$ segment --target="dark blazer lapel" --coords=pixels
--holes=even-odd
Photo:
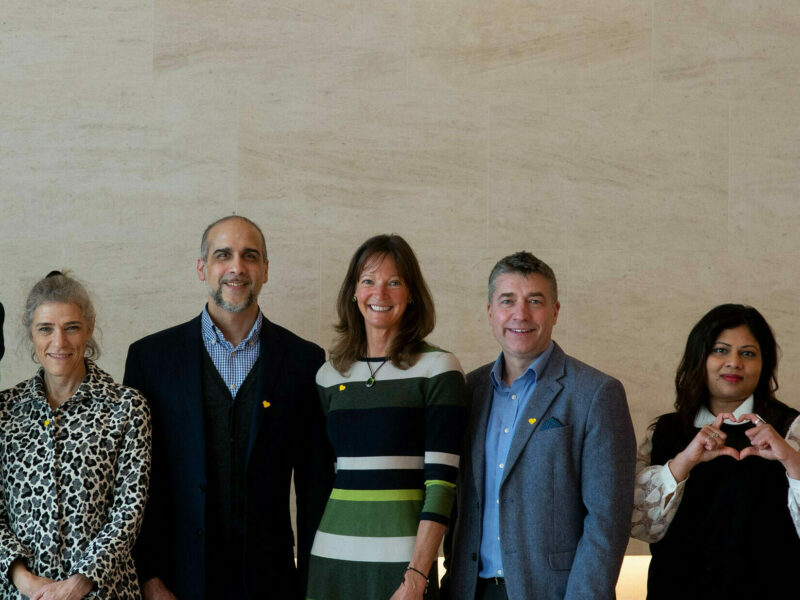
[[[202,337],[200,316],[186,323],[176,344],[173,359],[173,373],[170,379],[170,384],[173,391],[173,398],[184,404],[182,413],[185,422],[181,424],[181,430],[192,433],[185,436],[184,443],[186,455],[192,459],[190,464],[201,464],[205,474],[205,436],[203,407],[202,372],[202,354],[205,350]]]
[[[561,391],[564,387],[558,380],[563,377],[565,368],[565,355],[558,345],[556,344],[540,380],[536,385],[532,394],[517,424],[506,461],[501,483],[505,481],[514,467],[528,441],[541,424],[542,418]]]
[[[264,316],[260,336],[261,345],[260,350],[261,367],[258,377],[256,390],[257,398],[254,408],[252,423],[248,444],[248,461],[266,416],[269,411],[265,410],[264,402],[269,402],[272,409],[272,403],[277,401],[272,392],[282,372],[282,365],[285,349],[281,339],[280,331],[276,328]]]
[[[485,377],[481,378],[480,384],[473,393],[473,412],[474,416],[471,422],[469,434],[469,440],[473,473],[473,480],[475,484],[478,497],[483,499],[485,479],[485,444],[486,432],[491,404],[493,396],[493,391],[488,369]]]

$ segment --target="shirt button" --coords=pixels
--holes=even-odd
[[[512,394],[511,398],[512,400],[516,400],[517,398],[516,394]]]
[[[497,504],[500,504],[500,500],[499,497],[496,501]]]
[[[504,463],[500,463],[499,466],[499,468],[502,468],[500,469],[504,468]]]
[[[510,430],[507,426],[504,430],[504,433],[509,433]]]
[[[236,354],[236,351],[235,350],[231,352],[231,357],[234,358]]]
[[[502,569],[498,569],[497,572],[498,575],[501,576],[502,576],[503,572]]]

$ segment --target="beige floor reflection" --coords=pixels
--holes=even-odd
[[[646,596],[646,589],[647,571],[650,559],[650,555],[638,556],[631,555],[625,557],[616,589],[617,596],[617,600],[644,600]],[[442,558],[439,558],[439,572],[443,573]]]

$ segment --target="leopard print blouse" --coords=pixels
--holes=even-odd
[[[96,584],[89,597],[105,600],[137,600],[141,598],[131,552],[140,524],[146,500],[150,468],[151,427],[149,409],[144,397],[135,390],[117,384],[87,358],[87,375],[74,395],[55,410],[51,409],[45,397],[42,369],[31,379],[0,393],[0,600],[15,599],[21,597],[8,579],[8,570],[14,559],[23,558],[33,574],[61,581],[75,573],[82,573]]]

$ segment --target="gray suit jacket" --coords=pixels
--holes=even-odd
[[[500,537],[508,600],[537,600],[574,599],[601,600],[615,598],[615,587],[628,538],[632,508],[636,444],[623,385],[617,380],[565,354],[557,344],[522,416],[510,447],[500,491]],[[468,384],[472,397],[470,421],[459,475],[457,520],[454,526],[445,588],[451,600],[473,600],[478,575],[483,503],[497,500],[484,498],[484,443],[493,390],[489,375],[492,363],[469,373]]]

